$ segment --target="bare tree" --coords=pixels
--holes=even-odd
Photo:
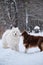
[[[16,1],[14,0],[6,0],[6,3],[5,1],[5,0],[4,0],[2,6],[3,11],[4,15],[4,20],[5,18],[6,22],[15,26],[19,25],[18,24],[17,11]]]

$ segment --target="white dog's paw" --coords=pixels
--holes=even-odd
[[[14,46],[14,48],[12,45],[11,49],[17,51],[19,51],[19,47],[18,46]]]
[[[3,48],[9,48],[8,45],[9,44],[3,44]]]

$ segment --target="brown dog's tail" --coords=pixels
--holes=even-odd
[[[38,46],[40,49],[40,51],[43,51],[43,39],[41,37],[38,42]]]

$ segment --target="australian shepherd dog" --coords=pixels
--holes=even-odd
[[[22,34],[23,38],[23,44],[26,50],[27,49],[33,47],[37,47],[41,50],[39,51],[43,51],[43,37],[41,36],[35,36],[28,34],[25,30]]]

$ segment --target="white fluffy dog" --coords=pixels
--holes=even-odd
[[[2,39],[3,46],[4,48],[8,48],[8,47],[14,50],[19,51],[19,43],[20,35],[20,31],[17,26],[16,28],[12,27],[14,28],[8,30],[3,34]]]

